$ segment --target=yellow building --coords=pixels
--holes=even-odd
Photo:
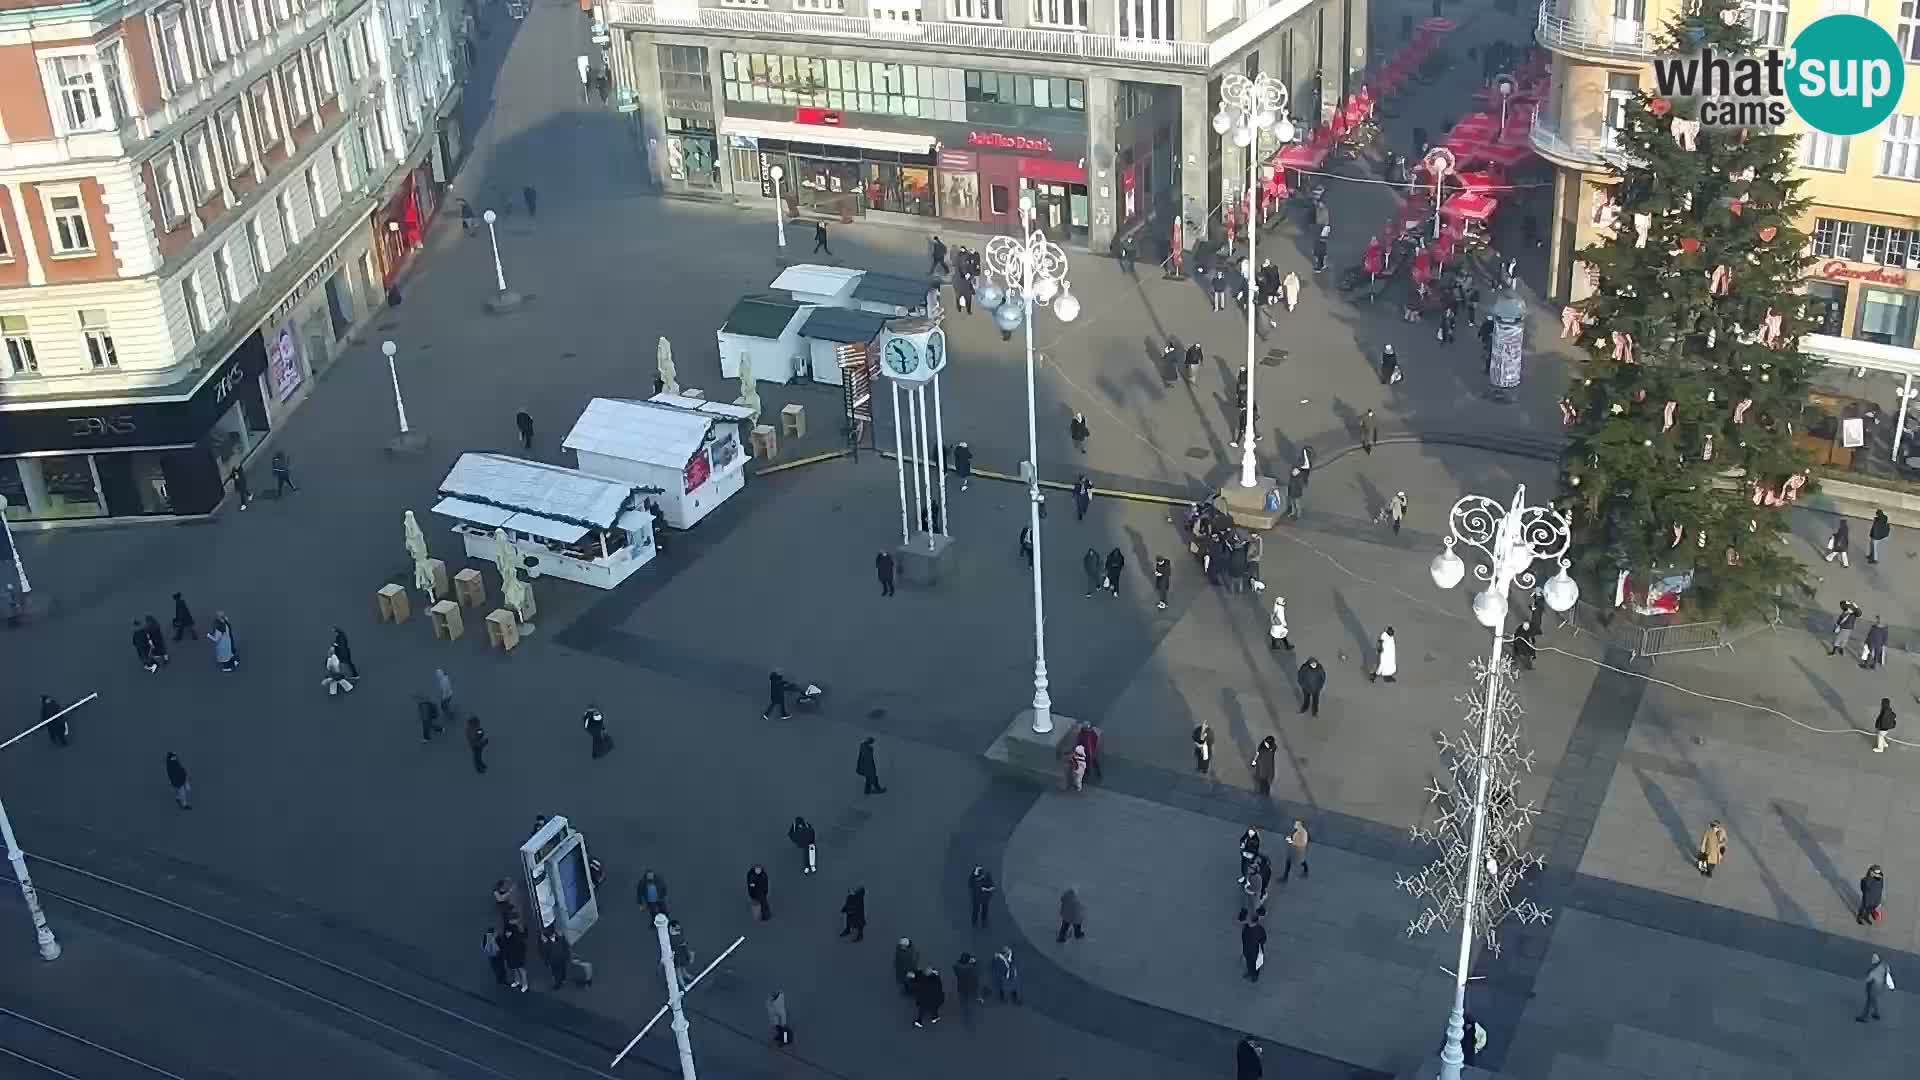
[[[1818,258],[1804,286],[1824,331],[1805,340],[1802,347],[1830,361],[1813,401],[1805,440],[1825,476],[1869,482],[1920,481],[1920,441],[1912,437],[1920,414],[1909,415],[1914,375],[1920,375],[1920,265],[1920,4],[1912,0],[1744,0],[1748,23],[1764,43],[1785,46],[1812,21],[1830,14],[1861,14],[1894,32],[1907,63],[1904,94],[1891,119],[1876,130],[1850,137],[1823,136],[1790,119],[1803,136],[1799,148],[1804,193],[1813,203],[1799,227],[1812,238],[1810,254]],[[1556,171],[1548,288],[1554,300],[1582,299],[1592,287],[1577,269],[1577,252],[1597,239],[1596,196],[1609,182],[1608,163],[1627,102],[1654,79],[1649,61],[1665,28],[1686,0],[1543,0],[1535,39],[1552,54],[1553,89],[1535,117],[1531,144]],[[1864,442],[1850,447],[1849,419]]]

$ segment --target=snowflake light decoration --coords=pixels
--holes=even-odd
[[[1524,713],[1512,689],[1512,665],[1503,658],[1497,662],[1473,661],[1473,687],[1457,699],[1466,709],[1466,727],[1459,735],[1439,734],[1436,739],[1451,777],[1451,790],[1437,777],[1427,790],[1435,814],[1430,824],[1412,826],[1412,838],[1439,848],[1439,857],[1416,874],[1397,876],[1397,886],[1427,905],[1408,925],[1408,936],[1456,927],[1463,916],[1473,919],[1473,932],[1494,956],[1500,955],[1499,925],[1511,916],[1524,925],[1549,921],[1551,911],[1512,894],[1529,875],[1545,867],[1540,855],[1520,849],[1519,842],[1539,813],[1534,804],[1518,802],[1519,782],[1533,770],[1533,754],[1520,746],[1519,722]],[[1470,913],[1468,909],[1468,876],[1473,857],[1474,798],[1484,776],[1486,801],[1480,872]],[[1492,725],[1490,741],[1483,725]],[[1491,747],[1483,753],[1483,740]]]

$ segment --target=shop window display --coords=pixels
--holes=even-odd
[[[935,210],[932,186],[933,171],[929,167],[868,161],[865,165],[868,209],[893,213],[933,216]]]
[[[98,485],[88,454],[63,456],[15,458],[0,467],[0,490],[7,498],[7,515],[14,520],[55,520],[100,517],[106,513],[99,494]]]

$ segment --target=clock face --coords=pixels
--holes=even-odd
[[[944,331],[936,328],[932,332],[926,344],[925,353],[928,370],[934,374],[941,373],[947,362],[946,345]]]
[[[885,347],[884,360],[890,371],[897,375],[906,376],[915,372],[919,367],[922,360],[919,349],[912,340],[893,336]]]

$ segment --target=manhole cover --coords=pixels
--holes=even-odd
[[[574,352],[563,352],[560,358],[563,360],[571,360],[577,358],[578,354]]]
[[[883,719],[888,715],[887,710],[883,707],[876,707],[868,711],[867,715],[867,719],[876,721]]]
[[[1203,447],[1191,447],[1185,452],[1185,456],[1193,460],[1207,460],[1213,457],[1212,452]]]

